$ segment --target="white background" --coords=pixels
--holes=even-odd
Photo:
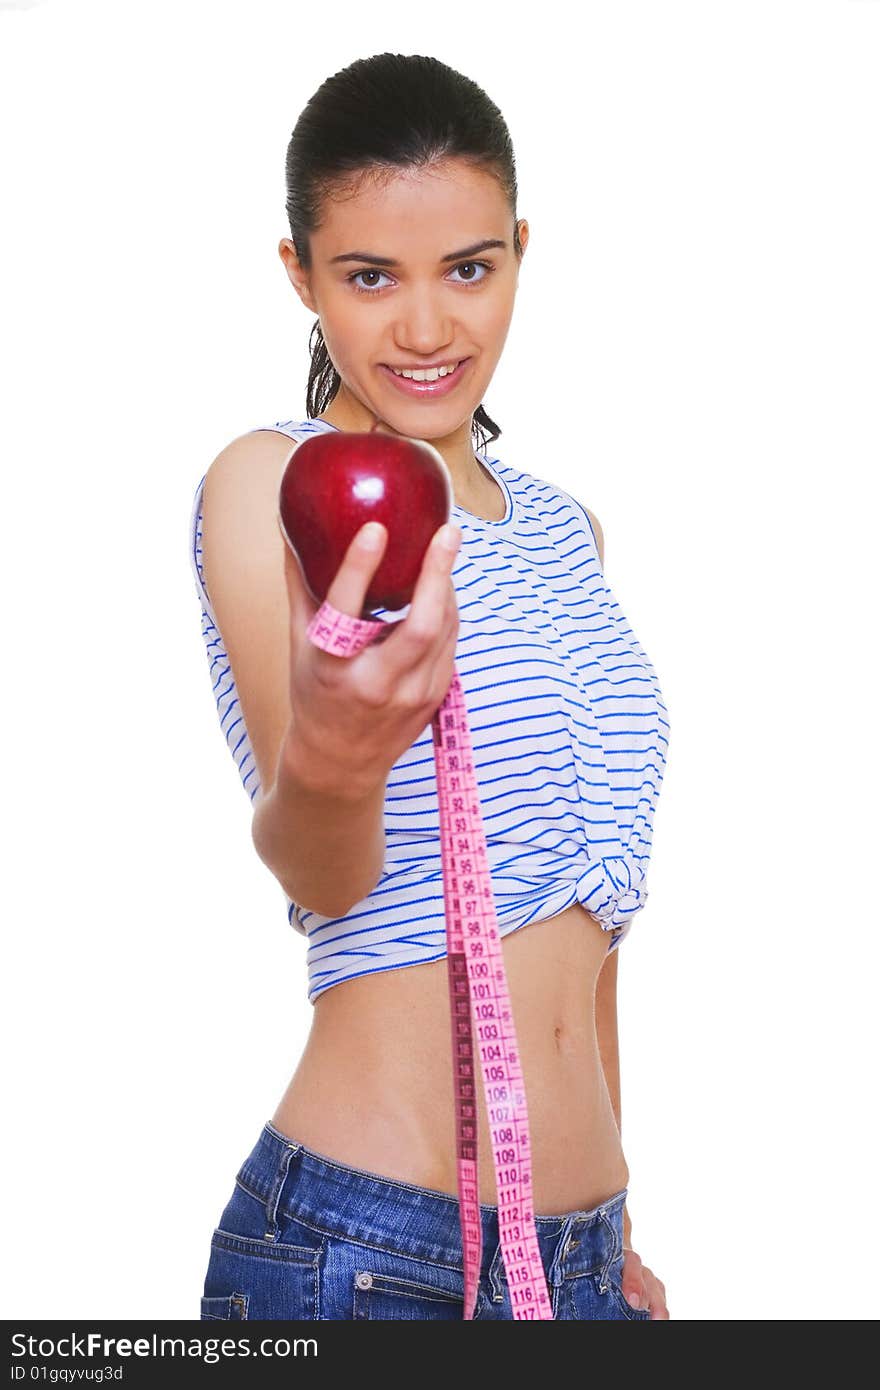
[[[607,579],[657,669],[673,725],[646,906],[621,953],[623,1125],[635,1249],[665,1283],[673,1319],[876,1318],[877,640],[875,579],[880,297],[880,3],[860,2],[612,3],[375,8],[181,0],[144,4],[43,2],[0,6],[2,448],[6,494],[3,561],[6,732],[4,1277],[6,1318],[197,1318],[210,1237],[237,1170],[292,1074],[309,1029],[304,940],[287,927],[281,890],[251,849],[249,803],[217,722],[188,557],[189,510],[197,482],[221,447],[246,429],[304,413],[311,317],[295,296],[276,251],[285,223],[283,157],[299,111],[327,75],[376,51],[429,52],[477,80],[506,115],[518,159],[519,207],[531,230],[511,332],[486,404],[503,429],[494,453],[577,494],[604,525]]]

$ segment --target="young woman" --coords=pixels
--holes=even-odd
[[[431,721],[458,669],[467,701],[497,915],[527,1097],[535,1223],[556,1319],[668,1318],[664,1286],[633,1249],[626,1201],[629,1172],[622,1148],[616,1005],[617,949],[644,900],[653,816],[665,761],[669,721],[656,675],[603,578],[602,533],[596,517],[560,487],[491,457],[484,446],[501,435],[482,404],[509,330],[529,226],[517,216],[514,156],[502,114],[476,84],[433,58],[384,53],[355,63],[326,80],[302,112],[287,150],[289,237],[278,248],[294,290],[317,319],[305,418],[257,428],[225,447],[199,484],[193,509],[192,556],[220,721],[252,801],[255,850],[284,889],[291,924],[307,937],[312,1032],[288,1087],[240,1170],[213,1237],[200,1312],[204,1319],[462,1319],[463,1287],[442,872]],[[305,636],[316,607],[278,524],[278,487],[293,444],[317,432],[364,431],[379,429],[433,443],[454,480],[454,519],[433,536],[411,605],[386,639],[345,660],[319,650]],[[496,1183],[481,1084],[478,1148],[483,1244],[477,1319],[513,1318],[499,1238]],[[354,537],[327,600],[356,617],[389,537],[365,527]],[[266,981],[275,1002],[288,988],[271,975]]]

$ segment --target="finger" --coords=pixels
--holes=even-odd
[[[643,1266],[647,1286],[649,1291],[648,1298],[648,1306],[652,1319],[669,1319],[669,1313],[666,1298],[666,1291],[664,1283],[645,1266]]]
[[[643,1309],[648,1306],[648,1296],[642,1261],[638,1253],[631,1249],[627,1249],[625,1253],[624,1264],[621,1276],[621,1290],[632,1308]]]
[[[352,539],[326,596],[329,603],[340,611],[352,617],[358,618],[362,616],[367,590],[384,554],[388,537],[387,529],[380,522],[370,522],[361,527]]]
[[[399,659],[401,671],[412,664],[436,638],[445,624],[448,608],[450,579],[462,533],[457,524],[449,522],[435,532],[426,551],[408,614],[396,629],[388,643],[388,652]]]
[[[648,1292],[645,1288],[644,1280],[635,1280],[631,1279],[620,1283],[627,1301],[631,1308],[648,1308]]]
[[[386,641],[397,627],[406,620],[401,618],[400,619],[388,620],[384,622],[383,627],[377,634],[373,640],[373,645],[378,645]]]

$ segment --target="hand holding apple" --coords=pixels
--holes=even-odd
[[[370,520],[382,523],[390,534],[390,542],[365,594],[363,612],[352,616],[365,617],[380,607],[396,612],[410,602],[429,539],[449,518],[453,495],[450,477],[442,455],[428,442],[374,431],[363,433],[344,432],[324,433],[307,438],[295,449],[285,469],[280,488],[279,509],[282,531],[298,556],[307,585],[315,598],[323,601],[357,530]]]
[[[446,527],[447,500],[438,525],[427,525],[404,500],[405,481],[397,490],[389,486],[378,550],[366,548],[365,524],[350,521],[372,489],[358,484],[375,473],[364,467],[365,456],[357,451],[341,473],[343,493],[351,499],[347,525],[334,541],[341,558],[323,594],[326,560],[315,552],[321,527],[315,501],[304,516],[293,508],[292,499],[301,497],[300,486],[314,480],[313,470],[292,470],[297,454],[329,436],[319,436],[300,445],[288,464],[279,502],[279,528],[284,539],[286,579],[291,618],[289,691],[292,719],[284,749],[288,764],[304,784],[344,797],[365,797],[386,781],[391,768],[429,724],[452,681],[458,630],[458,606],[451,573],[461,536],[458,526]],[[363,617],[380,604],[392,610],[411,604],[406,618],[391,626],[387,640],[376,640],[353,657],[345,659],[323,651],[308,639],[306,629],[324,598],[351,617]],[[389,552],[403,532],[404,563],[395,565]],[[408,537],[427,535],[419,547],[406,541]],[[377,582],[384,568],[388,580],[381,590]],[[295,554],[289,532],[299,539],[300,547]],[[451,535],[451,549],[442,544],[448,531]],[[381,519],[372,510],[363,521]],[[327,498],[327,492],[319,487],[317,497]],[[437,490],[427,493],[437,504]]]

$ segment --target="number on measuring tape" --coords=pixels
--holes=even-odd
[[[437,781],[446,932],[454,1086],[459,1208],[463,1247],[465,1320],[474,1316],[482,1258],[482,1229],[478,1191],[478,1120],[474,1034],[493,1151],[500,1241],[514,1320],[552,1319],[552,1310],[534,1222],[530,1142],[526,1098],[498,925],[464,692],[456,669],[447,694],[431,721]],[[386,626],[382,621],[354,619],[324,601],[307,628],[309,638],[322,649],[342,656],[354,656]]]

